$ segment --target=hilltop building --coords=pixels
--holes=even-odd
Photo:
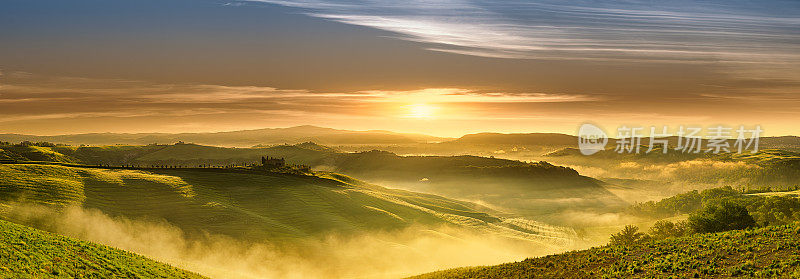
[[[282,158],[262,157],[262,166],[269,169],[276,168],[280,168],[285,166],[285,160],[286,159]]]

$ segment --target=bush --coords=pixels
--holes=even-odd
[[[647,235],[643,233],[639,232],[639,228],[635,226],[631,225],[627,225],[621,232],[611,235],[611,239],[610,243],[613,245],[630,245],[641,242],[647,239]]]
[[[691,229],[689,226],[688,222],[684,221],[676,223],[666,220],[660,220],[655,223],[649,230],[648,234],[655,239],[663,239],[671,237],[678,237],[685,236],[691,234]]]
[[[706,205],[703,209],[693,214],[689,218],[689,225],[694,232],[701,233],[721,232],[722,231],[743,229],[756,226],[756,222],[744,206],[728,201]]]

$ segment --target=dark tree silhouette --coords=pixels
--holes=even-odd
[[[756,226],[756,222],[745,207],[730,201],[723,201],[723,202],[706,205],[703,209],[693,214],[689,218],[689,224],[693,231],[699,233],[707,233],[743,229]]]

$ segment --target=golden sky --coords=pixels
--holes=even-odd
[[[359,130],[378,129],[453,137],[476,132],[558,132],[574,134],[581,123],[592,122],[613,129],[620,125],[762,125],[769,135],[797,135],[796,122],[800,116],[800,4],[795,1],[671,1],[659,4],[648,1],[543,1],[449,1],[371,2],[310,0],[294,1],[110,0],[104,1],[8,0],[0,4],[0,133],[51,134],[99,132],[200,132],[312,125]]]

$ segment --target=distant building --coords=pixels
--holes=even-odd
[[[286,159],[282,158],[262,157],[262,163],[263,167],[268,168],[277,168],[284,167],[285,165],[285,160]]]

